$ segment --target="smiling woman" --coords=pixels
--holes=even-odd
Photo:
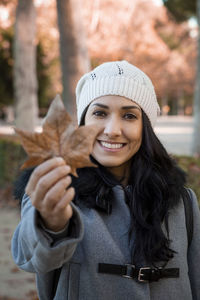
[[[22,219],[14,234],[12,242],[12,251],[15,262],[24,270],[36,273],[38,291],[40,299],[45,300],[53,299],[58,300],[107,300],[148,300],[171,300],[175,299],[192,300],[200,300],[200,214],[195,194],[184,187],[185,183],[185,174],[168,154],[153,130],[159,111],[156,95],[151,80],[140,70],[126,61],[104,63],[85,75],[79,80],[76,90],[77,113],[79,126],[88,125],[97,127],[97,133],[90,159],[98,166],[77,169],[78,178],[71,176],[71,171],[62,158],[54,158],[44,162],[34,170],[28,182],[22,202]],[[193,221],[193,235],[191,243],[188,243],[184,207],[185,201],[191,201]]]
[[[109,170],[114,175],[119,179],[126,177],[126,184],[128,181],[128,177],[130,165],[130,160],[132,157],[138,150],[141,144],[142,138],[142,117],[141,108],[135,102],[133,106],[133,101],[124,97],[111,95],[107,95],[96,99],[89,106],[85,118],[85,125],[99,124],[103,129],[102,130],[97,137],[93,150],[92,155],[98,162]]]

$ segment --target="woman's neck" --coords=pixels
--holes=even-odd
[[[112,175],[124,186],[127,186],[130,172],[130,161],[125,164],[120,166],[115,167],[111,167],[107,168]]]

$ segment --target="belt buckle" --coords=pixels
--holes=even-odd
[[[122,275],[122,277],[129,278],[129,279],[133,279],[134,278],[130,275],[133,270],[135,270],[135,265],[129,264],[125,264],[126,268],[126,274],[124,275]]]
[[[138,277],[138,281],[141,282],[145,283],[149,281],[148,280],[142,279],[142,275],[143,276],[145,275],[141,272],[144,270],[147,270],[148,268],[148,270],[152,268],[149,267],[143,267],[139,269]]]

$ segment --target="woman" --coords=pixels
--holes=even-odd
[[[192,241],[188,248],[183,199],[187,193],[185,187],[185,174],[176,165],[157,138],[152,128],[155,124],[159,108],[153,86],[150,80],[142,71],[125,61],[117,61],[103,64],[81,78],[77,86],[76,95],[79,126],[92,124],[101,128],[95,141],[91,158],[99,167],[78,169],[79,178],[70,177],[70,169],[60,157],[50,159],[35,168],[28,182],[22,204],[22,218],[14,234],[12,242],[12,251],[15,262],[21,268],[27,271],[36,273],[38,292],[40,299],[100,300],[104,299],[115,300],[179,299],[186,300],[200,300],[200,271],[198,266],[200,262],[200,216],[196,198],[194,192],[190,191],[193,208],[193,220],[194,224]]]

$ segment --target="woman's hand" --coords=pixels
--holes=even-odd
[[[39,212],[43,220],[44,224],[46,228],[55,232],[64,229],[69,220],[72,216],[73,212],[70,203],[73,199],[75,194],[75,191],[73,187],[68,188],[71,183],[70,168],[61,157],[56,157],[46,161],[37,167],[33,172],[30,178],[26,188],[26,194],[30,196],[33,205]]]

